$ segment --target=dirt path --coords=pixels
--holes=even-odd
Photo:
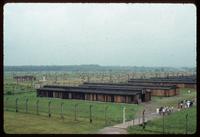
[[[104,129],[98,130],[100,131],[96,133],[99,134],[128,134],[127,129],[130,126],[134,125],[138,125],[142,123],[142,112],[138,112],[136,115],[137,118],[133,120],[125,122],[125,123],[118,124],[113,126],[102,128]],[[151,101],[149,102],[141,103],[141,104],[145,110],[145,122],[153,119],[161,117],[161,115],[157,114],[156,113],[156,108],[159,108],[160,106],[160,104],[156,102]],[[174,109],[173,112],[174,112],[178,111],[176,106],[173,105]],[[195,97],[192,99],[194,100],[197,98]],[[196,101],[194,105],[196,106]]]
[[[141,113],[139,113],[138,115],[137,113],[137,118],[133,120],[125,122],[126,123],[121,123],[113,126],[102,128],[104,129],[99,130],[98,134],[127,134],[127,130],[126,129],[130,126],[134,125],[138,125],[142,123],[142,117],[140,117]],[[149,120],[153,120],[152,119],[160,117],[161,116],[155,113],[156,107],[157,106],[150,104],[152,103],[142,103],[143,106],[145,110],[145,122]]]
[[[140,113],[142,112],[138,113],[136,117],[137,117],[136,119],[122,123],[112,126],[103,128],[104,129],[98,130],[100,131],[96,133],[99,134],[128,134],[127,129],[129,126],[138,125],[142,123],[142,113]],[[148,103],[142,103],[143,106],[145,110],[145,122],[150,121],[148,120],[152,120],[156,118],[162,117],[162,115],[156,114],[156,112],[155,111],[158,106],[154,104]],[[175,107],[173,111],[174,112],[178,111],[177,107],[176,109]]]

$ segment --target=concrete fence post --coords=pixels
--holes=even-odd
[[[36,112],[38,116],[39,114],[39,100],[37,100],[36,103]]]
[[[142,113],[143,117],[143,129],[145,129],[145,108],[143,111],[143,115]]]
[[[90,105],[90,123],[92,123],[92,105]]]
[[[8,110],[8,106],[7,106],[9,98],[7,96],[5,104],[6,110]]]
[[[164,133],[164,113],[162,113],[163,115],[163,135]]]
[[[74,110],[75,114],[74,113],[75,117],[75,122],[77,119],[77,108],[78,104],[75,104],[75,106]]]
[[[16,112],[18,112],[18,100],[20,99],[16,98]]]
[[[186,115],[186,128],[185,131],[186,129],[185,133],[187,134],[188,130],[188,112]]]
[[[61,119],[64,119],[63,110],[63,104],[65,103],[61,102]]]
[[[124,125],[126,120],[125,115],[125,111],[126,107],[123,107],[123,123]]]
[[[140,116],[138,117],[138,121],[139,123],[138,123],[140,126]]]
[[[49,101],[48,104],[48,111],[49,115],[47,116],[51,117],[51,110],[50,109],[51,101]]]
[[[107,114],[108,106],[106,106],[105,109],[105,123],[107,126]]]
[[[28,113],[28,98],[26,98],[26,113]]]

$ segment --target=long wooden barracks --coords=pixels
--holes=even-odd
[[[95,101],[111,102],[124,103],[135,103],[146,102],[150,100],[151,100],[151,93],[148,91],[141,89],[136,89],[116,88],[108,87],[103,88],[89,87],[79,87],[61,86],[47,85],[42,88],[37,89],[37,96],[42,97],[62,98],[63,99],[77,99]]]
[[[44,86],[41,88],[37,89],[37,96],[40,97],[50,97],[54,98],[71,99],[77,99],[95,101],[111,102],[122,103],[135,103],[146,102],[151,100],[151,96],[166,96],[166,97],[178,95],[179,94],[179,90],[178,89],[183,87],[196,88],[196,80],[194,76],[190,77],[175,77],[161,78],[139,79],[131,79],[126,83],[83,83],[83,84],[76,87],[67,86],[49,85]]]
[[[84,83],[84,84],[79,86],[84,87],[94,87],[99,88],[110,87],[130,89],[140,89],[145,90],[151,92],[151,96],[166,96],[164,97],[174,96],[179,94],[179,90],[177,89],[176,85],[166,86],[158,85],[146,84],[142,84],[126,83],[114,83],[116,84],[110,83]]]
[[[178,87],[176,88],[195,88],[196,90],[196,76],[194,75],[190,76],[182,76],[176,77],[174,76],[161,78],[157,78],[141,79],[131,79],[127,82],[130,83],[141,84],[141,83],[145,84],[160,85],[166,86],[175,85]]]

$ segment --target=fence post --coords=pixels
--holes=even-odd
[[[140,124],[140,114],[138,118],[139,126]]]
[[[7,96],[6,100],[6,104],[5,102],[6,106],[5,104],[6,110],[8,110],[7,103],[8,105],[8,100],[9,98]]]
[[[106,106],[105,109],[105,123],[107,126],[107,112],[108,106]]]
[[[90,105],[90,123],[92,123],[92,105]]]
[[[126,107],[123,107],[123,123],[124,125],[126,120],[125,117],[125,111]]]
[[[164,113],[162,113],[163,115],[163,135],[164,133]]]
[[[39,116],[39,100],[37,100],[36,105],[37,116],[38,114]]]
[[[63,104],[65,103],[61,102],[61,119],[64,119],[63,110]]]
[[[187,135],[188,125],[188,112],[186,115],[186,132],[185,132]]]
[[[26,98],[26,114],[28,111],[28,98]]]
[[[18,98],[16,98],[16,112],[18,112]]]
[[[145,117],[144,112],[145,114],[145,108],[143,111],[143,129],[145,129]]]
[[[49,101],[48,104],[48,111],[49,115],[47,116],[51,117],[51,113],[50,109],[51,101]]]
[[[75,104],[75,110],[74,108],[75,114],[75,122],[77,119],[77,108],[78,104]]]

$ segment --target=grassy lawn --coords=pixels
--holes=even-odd
[[[164,117],[164,133],[167,134],[185,134],[186,132],[186,114],[188,114],[188,127],[187,132],[188,134],[192,134],[196,132],[196,122],[197,124],[196,115],[197,115],[195,106],[192,108],[180,111]],[[142,126],[135,126],[128,128],[129,135],[130,134],[163,134],[163,118],[157,118],[157,119],[147,122],[146,126],[147,127],[143,130]]]
[[[99,102],[79,100],[72,100],[49,98],[40,98],[36,97],[35,91],[30,93],[26,93],[13,95],[5,95],[4,98],[4,129],[7,133],[92,133],[106,126],[117,124],[122,122],[122,113],[123,107],[126,107],[126,119],[129,120],[134,118],[137,111],[141,109],[142,107],[138,105],[134,104],[113,103]],[[17,114],[15,111],[15,98],[19,98],[18,104],[18,108],[19,112]],[[52,117],[48,118],[48,102],[51,101],[51,116]],[[61,116],[61,102],[64,102],[63,108],[64,118],[64,122],[62,121]],[[36,102],[39,98],[39,115],[36,115]],[[92,124],[89,123],[90,117],[90,110],[89,108],[92,104]],[[25,101],[28,97],[28,112],[26,115],[26,106]],[[77,121],[75,121],[75,104],[78,104],[76,114]],[[105,108],[108,107],[108,108],[105,116]],[[60,128],[59,130],[51,130]],[[22,128],[26,126],[26,129]]]
[[[6,111],[4,113],[4,132],[10,134],[29,134],[33,133],[40,134],[84,134],[93,133],[104,126],[104,123],[99,121],[94,121],[91,125],[86,119],[82,119],[79,121],[74,121],[74,119],[69,117],[65,117],[64,121],[57,117],[53,117],[49,118],[45,116],[39,116],[31,114],[18,113]]]

